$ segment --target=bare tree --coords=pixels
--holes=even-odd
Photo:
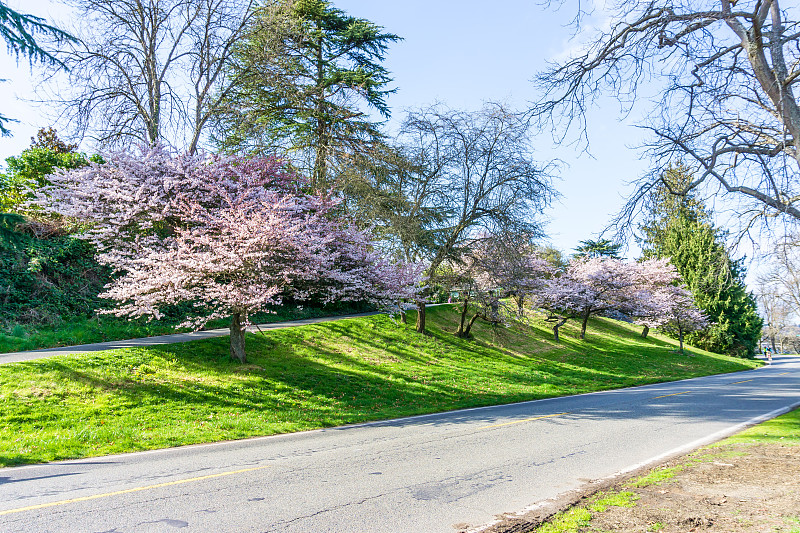
[[[781,284],[767,278],[759,280],[757,295],[760,310],[764,318],[763,337],[769,340],[773,351],[777,353],[776,344],[776,340],[780,339],[782,335],[782,330],[788,325],[788,320],[791,313],[791,308],[785,297]]]
[[[73,0],[80,14],[80,22],[75,31],[80,41],[60,52],[63,62],[69,69],[69,89],[55,89],[62,114],[80,136],[88,135],[102,147],[117,147],[136,142],[151,144],[166,142],[185,146],[191,154],[197,149],[209,118],[236,80],[226,75],[226,64],[252,13],[253,1],[217,0]]]
[[[541,233],[538,217],[555,195],[547,167],[534,162],[529,139],[529,127],[525,121],[499,104],[490,104],[477,112],[455,111],[436,106],[410,113],[404,123],[399,141],[409,165],[405,168],[402,195],[406,202],[406,217],[394,218],[407,258],[427,263],[427,277],[434,282],[440,267],[447,261],[460,262],[462,255],[484,235],[498,235],[507,230],[534,235]],[[419,302],[416,331],[425,332],[425,305]]]
[[[605,90],[621,102],[623,113],[632,109],[646,83],[659,82],[662,97],[652,102],[654,106],[642,125],[653,134],[646,147],[653,164],[651,172],[639,180],[637,189],[617,222],[628,222],[668,165],[684,163],[695,177],[679,195],[705,184],[742,202],[744,231],[754,223],[778,216],[794,222],[800,219],[800,181],[797,176],[800,162],[800,107],[793,90],[800,79],[800,29],[797,6],[782,10],[778,0],[664,0],[620,0],[610,8],[612,16],[607,30],[600,32],[584,50],[537,76],[538,85],[544,96],[531,112],[563,133],[576,126],[585,141],[586,111]]]
[[[764,335],[770,342],[774,351],[776,339],[782,339],[783,331],[789,324],[789,319],[797,314],[800,309],[800,258],[800,249],[796,241],[787,241],[777,247],[772,256],[772,268],[759,278],[758,296],[760,307],[765,319]]]

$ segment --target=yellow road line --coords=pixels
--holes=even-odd
[[[662,398],[679,395],[687,394],[693,392],[691,391],[686,391],[684,392],[671,394],[655,397],[651,399],[657,399]]]
[[[737,384],[753,381],[753,379],[748,380],[741,381],[735,382],[729,384]]]
[[[789,372],[786,372],[782,373],[777,375],[786,375],[791,373]]]
[[[541,416],[529,418],[511,422],[497,424],[480,427],[479,429],[486,429],[499,427],[517,424],[526,422],[548,418],[560,416],[565,415],[570,413],[567,412],[561,413]]]
[[[257,467],[226,472],[167,482],[146,486],[100,494],[46,503],[13,509],[0,511],[0,516],[27,511],[34,510],[73,503],[97,499],[142,491],[164,487],[177,485],[209,479],[270,468],[270,466],[261,466]]]

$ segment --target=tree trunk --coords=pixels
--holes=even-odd
[[[465,335],[464,331],[467,312],[468,310],[468,297],[464,297],[463,306],[461,311],[460,318],[459,326],[456,332],[455,331],[455,336],[460,337],[464,337]]]
[[[642,338],[646,339],[649,333],[650,328],[648,327],[650,326],[645,325],[643,328],[641,335]]]
[[[407,315],[405,311],[401,309],[400,312],[400,317],[401,321],[403,324],[407,324]]]
[[[426,320],[425,311],[426,313],[425,302],[418,304],[416,323],[416,331],[419,333],[426,334]]]
[[[583,318],[581,330],[580,337],[581,340],[585,339],[585,335],[589,318],[591,314],[591,310],[587,310],[585,313]]]
[[[679,353],[683,354],[684,353],[683,340],[683,331],[680,327],[679,330]]]
[[[523,318],[524,314],[524,302],[525,296],[523,293],[522,295],[516,296],[515,299],[517,304],[518,310],[518,316]]]
[[[778,353],[776,348],[775,337],[776,336],[771,336],[770,339],[771,344],[773,353]]]
[[[460,334],[456,332],[456,336],[463,338],[469,338],[470,334],[471,328],[476,320],[480,315],[480,313],[476,313],[470,320],[466,326],[466,327]]]
[[[246,363],[245,342],[245,334],[244,323],[245,315],[241,313],[234,313],[231,318],[230,329],[230,354],[231,358],[237,360],[242,363]]]
[[[554,338],[555,342],[559,342],[559,335],[558,331],[561,326],[568,320],[568,318],[564,318],[554,324],[553,328]]]

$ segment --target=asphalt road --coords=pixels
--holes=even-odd
[[[773,365],[752,371],[635,388],[264,438],[0,470],[0,532],[140,532],[144,531],[419,532],[454,532],[454,527],[477,526],[491,521],[499,513],[516,511],[582,485],[586,480],[603,478],[678,450],[685,450],[734,431],[757,417],[773,416],[800,403],[800,357],[777,356]]]

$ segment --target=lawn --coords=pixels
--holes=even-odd
[[[229,361],[227,337],[173,345],[126,349],[0,365],[0,466],[92,456],[295,431],[460,408],[523,401],[754,368],[761,363],[691,349],[691,356],[675,353],[675,341],[656,335],[641,339],[638,328],[606,318],[592,321],[585,341],[578,340],[576,323],[563,326],[561,344],[553,343],[551,330],[543,321],[497,329],[477,323],[472,341],[452,336],[457,325],[454,307],[444,306],[428,309],[429,337],[382,315],[277,330],[247,336],[248,365]]]
[[[0,328],[0,353],[6,353],[64,346],[69,346],[169,334],[190,331],[186,328],[175,328],[183,319],[175,316],[149,321],[143,318],[133,320],[107,315],[99,315],[91,318],[81,317],[73,317],[60,323],[48,325],[20,324],[9,324],[4,328]],[[273,312],[256,314],[251,319],[256,323],[268,323],[319,317],[351,314],[372,310],[369,306],[345,303],[323,307],[300,307],[290,306],[276,307]],[[228,327],[229,320],[216,320],[207,324],[205,329],[211,329]]]

